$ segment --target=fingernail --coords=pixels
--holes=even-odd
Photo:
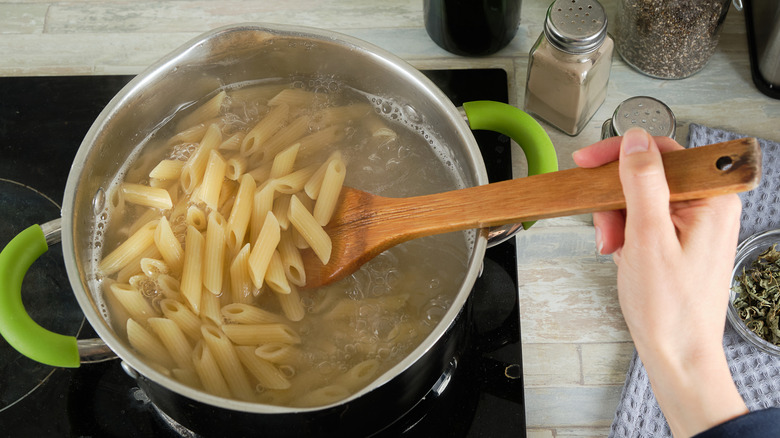
[[[622,146],[626,155],[629,155],[634,153],[647,151],[649,147],[649,137],[646,131],[640,128],[632,128],[625,132],[622,142]]]
[[[599,254],[603,254],[602,250],[604,245],[603,240],[601,229],[599,227],[595,227],[595,237],[597,248],[597,250]]]

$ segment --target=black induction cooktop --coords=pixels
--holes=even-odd
[[[457,364],[441,380],[422,401],[391,424],[377,426],[376,437],[525,437],[525,418],[515,248],[513,239],[488,250],[483,271],[467,304],[469,333],[466,349],[452,361]],[[70,165],[84,135],[103,107],[133,77],[129,76],[89,76],[81,77],[0,77],[0,246],[4,246],[15,234],[34,223],[42,223],[57,218]],[[200,436],[194,432],[171,427],[117,360],[83,365],[77,369],[50,368],[20,356],[0,337],[0,436],[71,437],[135,437]],[[96,336],[81,314],[69,286],[59,246],[53,248],[33,265],[24,283],[23,299],[33,318],[47,328],[84,338]],[[507,102],[507,74],[499,69],[476,70],[434,70],[425,72],[457,106],[466,101],[486,99]],[[512,177],[512,148],[508,137],[488,132],[475,132],[492,182]]]

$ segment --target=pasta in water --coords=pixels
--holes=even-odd
[[[337,402],[361,390],[405,357],[425,339],[449,307],[465,275],[468,245],[464,232],[423,238],[390,249],[344,280],[316,290],[307,290],[300,251],[313,251],[324,263],[330,258],[331,242],[323,227],[330,221],[343,184],[387,196],[415,196],[458,188],[462,185],[428,138],[398,120],[399,111],[387,111],[381,100],[333,82],[322,88],[314,79],[310,88],[271,80],[236,88],[226,88],[204,98],[203,104],[174,117],[143,145],[140,154],[149,169],[129,174],[110,188],[109,222],[100,247],[104,252],[97,265],[111,324],[150,365],[185,384],[215,395],[245,401],[300,407],[315,407]]]

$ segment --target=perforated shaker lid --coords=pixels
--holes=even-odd
[[[552,45],[563,51],[571,53],[585,53],[590,52],[600,47],[607,35],[607,17],[603,7],[597,0],[557,0],[548,8],[544,29],[545,35]]]
[[[637,96],[625,100],[616,108],[611,120],[612,135],[617,136],[621,136],[629,129],[636,126],[644,129],[653,136],[664,136],[674,138],[676,129],[676,119],[671,109],[664,103],[654,98],[646,96]]]

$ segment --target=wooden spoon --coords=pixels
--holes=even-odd
[[[415,238],[465,229],[481,228],[540,219],[625,208],[625,201],[618,173],[618,162],[613,162],[597,168],[575,168],[430,195],[405,198],[387,198],[344,186],[335,214],[325,229],[333,244],[330,260],[324,266],[309,249],[303,253],[307,288],[321,286],[338,280],[356,271],[363,264],[390,247]],[[663,154],[664,167],[671,194],[671,201],[684,201],[750,190],[759,183],[761,171],[761,150],[755,138],[748,138],[689,149],[674,151]]]

